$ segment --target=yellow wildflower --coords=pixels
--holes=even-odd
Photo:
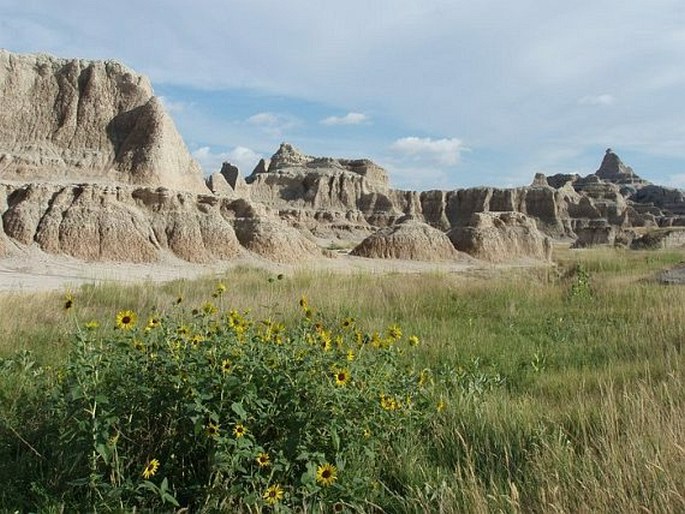
[[[271,464],[270,457],[268,453],[264,452],[260,452],[255,459],[260,468],[264,468],[270,466]]]
[[[157,459],[153,459],[148,462],[141,475],[146,479],[148,479],[155,475],[160,465],[160,463]]]
[[[350,378],[350,372],[346,369],[337,369],[334,373],[335,382],[337,386],[345,386],[349,382]]]
[[[244,436],[247,432],[247,430],[245,426],[241,423],[236,423],[234,426],[233,430],[233,434],[234,434],[236,438],[240,438]]]
[[[284,492],[280,485],[276,484],[268,487],[262,496],[266,504],[272,506],[276,504],[282,500],[284,496]]]
[[[130,310],[126,310],[118,313],[116,317],[116,323],[117,327],[123,330],[129,330],[133,329],[137,321],[137,317],[136,313]]]
[[[316,482],[320,484],[325,487],[332,485],[337,479],[337,471],[336,467],[328,463],[324,463],[324,464],[317,467],[316,476]]]

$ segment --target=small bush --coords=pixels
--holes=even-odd
[[[568,294],[570,300],[588,300],[592,298],[594,294],[592,287],[590,274],[582,264],[576,264],[571,273],[570,274],[572,280]]]

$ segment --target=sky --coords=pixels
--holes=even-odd
[[[47,53],[62,57],[117,60],[150,77],[156,94],[161,97],[189,148],[207,174],[214,171],[227,159],[248,175],[260,157],[270,157],[285,140],[309,155],[351,158],[370,158],[387,169],[394,187],[419,190],[446,189],[484,185],[504,187],[528,185],[536,172],[590,174],[597,169],[606,148],[610,147],[643,178],[664,185],[685,188],[685,2],[681,0],[467,0],[221,0],[123,0],[103,2],[92,0],[0,0],[0,47],[19,53]]]

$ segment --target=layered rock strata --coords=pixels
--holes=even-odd
[[[474,213],[468,225],[454,227],[447,234],[456,249],[462,251],[479,259],[497,263],[514,259],[531,258],[543,261],[551,261],[552,246],[550,238],[542,235],[538,230],[533,220],[521,212],[481,212]]]
[[[527,215],[544,234],[555,239],[575,240],[577,246],[600,244],[629,243],[633,236],[630,229],[634,227],[648,228],[685,224],[685,194],[650,184],[641,178],[610,149],[606,153],[597,171],[585,177],[575,174],[537,175],[530,186],[504,189],[485,187],[441,191],[437,190],[420,192],[390,189],[386,172],[369,161],[364,161],[364,167],[373,173],[356,173],[355,161],[306,156],[288,144],[283,144],[272,158],[269,166],[262,161],[247,180],[252,196],[276,212],[290,224],[315,235],[337,234],[341,237],[372,233],[379,228],[389,227],[407,215],[442,231],[471,226],[474,213],[503,212],[517,212]]]
[[[373,258],[427,261],[446,261],[463,260],[464,256],[456,251],[449,239],[443,232],[424,223],[408,218],[390,227],[384,227],[366,238],[351,251],[351,255]]]
[[[29,181],[115,183],[168,188],[196,192],[206,192],[201,170],[190,154],[159,99],[155,97],[148,79],[115,62],[58,59],[44,55],[17,55],[0,49],[0,180]]]
[[[250,252],[280,262],[294,262],[320,255],[315,246],[298,232],[277,220],[269,219],[247,201],[168,190],[164,188],[137,188],[129,186],[88,184],[71,185],[31,184],[18,186],[6,184],[1,189],[6,202],[1,214],[4,233],[19,244],[36,245],[47,253],[67,255],[87,261],[155,262],[167,252],[187,261],[200,263],[231,259]],[[279,234],[279,243],[268,245],[261,242],[264,233]],[[245,236],[246,226],[254,228],[254,234]]]

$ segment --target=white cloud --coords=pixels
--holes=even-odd
[[[579,105],[593,105],[606,106],[613,105],[616,100],[614,96],[610,94],[602,94],[598,95],[590,96],[585,96],[579,99],[578,102]]]
[[[158,98],[169,114],[175,114],[180,113],[185,111],[193,105],[186,102],[173,100],[173,99],[163,96],[159,96]]]
[[[280,114],[269,112],[261,112],[251,116],[245,120],[248,124],[257,127],[267,135],[272,138],[282,139],[287,136],[289,131],[300,124],[299,120],[292,116],[284,114]]]
[[[246,121],[251,124],[261,126],[275,126],[281,123],[280,118],[273,113],[267,112],[263,112],[255,114],[249,117]]]
[[[238,167],[244,176],[249,175],[263,155],[261,155],[251,149],[246,147],[238,146],[227,152],[214,152],[209,146],[205,146],[199,148],[192,152],[192,156],[197,160],[207,175],[220,171],[221,167],[224,162],[229,162]]]
[[[344,116],[331,116],[321,120],[322,124],[330,126],[343,125],[355,125],[363,123],[369,121],[368,116],[362,113],[354,112],[350,112]]]
[[[426,159],[434,161],[447,166],[454,165],[459,162],[462,151],[466,150],[461,140],[456,138],[448,138],[434,140],[430,138],[407,137],[396,140],[390,148],[400,154],[417,159]]]
[[[680,173],[682,174],[669,175],[665,183],[665,185],[675,188],[681,189],[685,189],[685,173]]]

